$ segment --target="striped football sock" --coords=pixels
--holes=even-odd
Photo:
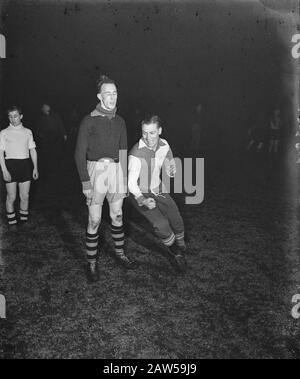
[[[24,210],[20,209],[19,212],[20,221],[23,222],[27,222],[28,220],[29,215],[29,211],[28,210]]]
[[[123,225],[119,226],[116,226],[111,224],[111,235],[114,242],[115,251],[117,255],[123,255],[124,253],[125,237],[123,227]]]
[[[186,245],[184,239],[184,232],[179,233],[175,234],[175,236],[176,242],[179,248],[184,251],[185,249],[186,251]]]
[[[13,210],[13,212],[8,212],[6,213],[8,222],[9,225],[13,225],[17,224],[17,221],[16,214]]]
[[[87,261],[90,263],[96,263],[97,258],[98,242],[99,235],[98,232],[97,232],[93,234],[87,232],[86,235],[86,249]]]
[[[162,238],[162,242],[163,242],[165,246],[169,247],[169,246],[173,245],[174,241],[175,241],[175,237],[174,233],[171,233],[167,238],[163,239]]]

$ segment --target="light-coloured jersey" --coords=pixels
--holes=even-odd
[[[167,169],[171,163],[175,170],[175,163],[172,152],[169,145],[165,139],[159,139],[158,145],[156,151],[149,149],[141,138],[140,140],[132,149],[129,155],[128,180],[128,184],[129,192],[133,194],[136,199],[142,198],[142,192],[146,193],[150,192],[155,194],[158,192],[161,184],[160,173],[163,165],[167,163]]]
[[[0,150],[3,150],[5,153],[5,159],[24,159],[29,158],[29,150],[36,147],[31,130],[26,128],[22,125],[18,126],[14,126],[10,125],[5,129],[0,132]]]

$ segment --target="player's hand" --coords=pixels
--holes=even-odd
[[[3,172],[3,177],[6,182],[11,182],[11,175],[10,174],[7,170]]]
[[[145,206],[150,210],[155,208],[156,207],[156,203],[155,199],[151,198],[148,198],[143,201],[143,205]]]
[[[89,190],[83,190],[83,194],[85,195],[86,199],[86,203],[89,207],[91,205],[92,201],[93,194],[93,190],[91,189],[87,189]]]
[[[36,180],[37,180],[39,176],[38,171],[39,170],[35,169],[33,171],[33,179]]]
[[[170,165],[168,170],[167,171],[168,176],[172,178],[175,177],[176,171],[176,166],[174,165]]]
[[[176,172],[176,165],[174,161],[175,160],[171,160],[167,165],[166,163],[166,172],[169,177],[173,178],[175,176]]]

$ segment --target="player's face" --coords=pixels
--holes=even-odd
[[[18,111],[11,111],[13,112],[9,112],[8,117],[11,124],[11,125],[16,126],[20,125],[21,123],[21,121],[23,117],[24,116],[20,115]]]
[[[107,83],[102,85],[100,93],[98,94],[98,98],[99,98],[103,107],[108,110],[112,110],[116,107],[117,101],[117,95],[118,97],[116,86],[111,83]]]
[[[149,123],[151,124],[143,124],[142,127],[142,138],[144,142],[149,148],[153,148],[157,145],[161,132],[161,128],[156,125],[158,124],[154,123]]]

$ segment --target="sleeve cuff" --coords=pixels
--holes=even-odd
[[[86,181],[82,182],[82,189],[85,190],[91,190],[92,188],[91,182],[89,181]]]

